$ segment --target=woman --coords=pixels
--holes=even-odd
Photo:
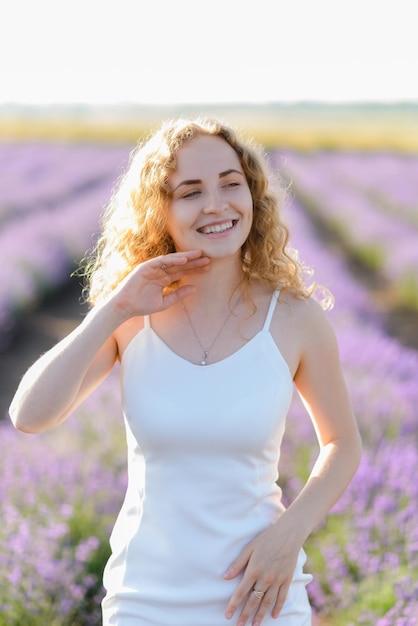
[[[102,606],[105,626],[218,626],[233,618],[237,624],[305,626],[312,622],[306,587],[311,577],[303,572],[303,542],[342,494],[358,466],[360,455],[359,436],[342,375],[335,338],[323,311],[303,282],[303,270],[287,249],[288,233],[280,214],[280,198],[271,189],[261,151],[239,140],[233,131],[215,120],[170,121],[134,153],[104,216],[102,233],[89,268],[89,296],[93,307],[81,325],[31,367],[20,384],[9,413],[17,429],[34,433],[61,423],[95,389],[119,360],[128,447],[129,483],[125,500],[111,536],[112,555],[103,574],[107,593]],[[294,383],[317,430],[320,453],[307,483],[293,503],[285,510],[276,481],[281,441]]]

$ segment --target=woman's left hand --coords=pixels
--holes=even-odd
[[[229,602],[225,612],[226,619],[231,619],[241,604],[242,606],[237,622],[237,626],[244,626],[253,613],[252,626],[259,626],[270,607],[272,616],[277,618],[283,606],[293,577],[301,545],[296,545],[290,540],[289,533],[285,532],[279,520],[276,524],[260,534],[247,545],[229,567],[223,576],[226,580],[233,579],[243,572],[243,576]]]

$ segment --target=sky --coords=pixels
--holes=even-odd
[[[101,104],[254,103],[312,101],[336,102],[379,101],[418,101],[416,13],[415,0],[51,0],[5,0],[0,11],[0,103],[70,104],[75,103]]]

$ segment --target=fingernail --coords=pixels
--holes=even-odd
[[[225,615],[226,619],[228,619],[228,620],[232,618],[233,614],[232,612],[227,612]]]
[[[229,568],[228,570],[224,572],[223,577],[226,578],[230,577],[232,574],[231,570]]]

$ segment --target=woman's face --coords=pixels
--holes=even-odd
[[[172,198],[168,209],[167,226],[177,251],[200,249],[209,257],[218,258],[240,254],[240,250],[250,232],[253,215],[253,200],[237,154],[225,140],[215,136],[199,135],[182,146],[176,155],[177,165],[176,171],[169,176],[169,183],[172,193]]]

